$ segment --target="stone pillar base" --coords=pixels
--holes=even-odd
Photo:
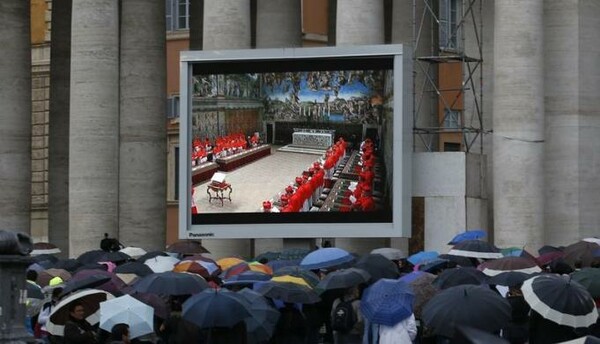
[[[26,256],[4,255],[0,255],[0,344],[27,343],[36,343],[35,339],[25,330],[25,305],[27,296],[26,287],[26,269],[31,263],[31,258]]]

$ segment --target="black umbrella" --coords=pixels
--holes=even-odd
[[[216,290],[214,289],[207,289],[191,297],[183,303],[182,314],[182,318],[192,323],[201,328],[226,327],[232,327],[238,323],[251,315],[249,308],[249,303],[242,297],[236,293],[225,289]]]
[[[154,273],[143,278],[136,283],[133,289],[138,292],[168,295],[186,295],[195,294],[209,287],[208,286],[207,282],[200,276],[193,274],[170,272],[165,272],[161,273]]]
[[[78,280],[74,279],[66,283],[66,284],[61,294],[61,298],[62,297],[75,291],[83,289],[90,289],[95,288],[104,284],[111,281],[111,277],[103,275],[92,275]]]
[[[380,279],[384,278],[391,279],[396,279],[400,277],[398,266],[390,260],[379,254],[369,254],[364,256],[356,263],[355,267],[367,271],[371,275],[371,279],[369,281],[370,284],[374,283]]]
[[[474,268],[464,267],[456,267],[458,268],[446,269],[433,281],[433,285],[441,289],[445,289],[456,286],[461,285],[480,285],[486,283],[488,277],[480,271]]]
[[[58,269],[62,269],[67,271],[71,273],[74,273],[77,269],[81,267],[82,265],[80,262],[75,259],[70,258],[72,259],[65,259],[57,261],[53,266],[53,268]]]
[[[558,324],[575,328],[587,327],[597,322],[598,313],[593,299],[589,292],[579,283],[567,278],[552,274],[544,274],[532,278],[525,281],[521,289],[526,302],[530,305],[530,307],[544,318]]]
[[[108,271],[108,265],[104,264],[94,263],[88,263],[90,264],[85,264],[79,267],[75,272],[75,274],[76,274],[82,271],[93,270]]]
[[[513,271],[507,271],[494,276],[488,279],[488,283],[494,285],[498,285],[511,287],[515,287],[519,286],[526,280],[534,276],[534,275],[529,274],[521,272]]]
[[[162,319],[167,319],[169,315],[169,312],[166,300],[155,294],[143,293],[136,292],[131,290],[128,294],[142,302],[154,308],[154,315]]]
[[[117,264],[125,262],[131,260],[132,258],[128,255],[122,252],[116,251],[118,252],[106,252],[102,255],[97,258],[97,262],[112,262]]]
[[[317,291],[322,292],[327,290],[336,289],[348,288],[356,286],[362,283],[367,283],[371,277],[368,272],[364,270],[356,268],[350,268],[348,269],[343,269],[332,272],[326,275],[326,277],[322,279],[316,287]]]
[[[475,344],[509,344],[510,342],[493,334],[472,327],[464,326],[458,326],[456,329],[455,335],[451,343]]]
[[[454,263],[459,266],[466,267],[476,267],[479,263],[476,258],[472,258],[459,256],[456,256],[448,254],[442,254],[437,257],[441,259],[446,259]]]
[[[459,285],[461,286],[452,287],[442,291],[432,298],[425,306],[423,310],[423,320],[428,327],[432,329],[433,333],[451,338],[455,335],[456,328],[459,326],[468,326],[488,332],[495,332],[506,326],[511,319],[511,306],[506,300],[497,293],[486,287],[470,285]]]
[[[134,274],[141,277],[144,277],[153,273],[153,271],[146,265],[140,262],[129,262],[116,267],[114,271],[116,273]]]
[[[447,254],[458,256],[487,259],[493,259],[502,258],[503,255],[498,248],[491,244],[483,241],[477,240],[467,240],[459,243],[452,248]]]
[[[151,251],[141,256],[136,259],[138,262],[142,262],[142,263],[149,259],[154,258],[158,256],[169,256],[168,254],[162,251]]]
[[[207,249],[203,247],[200,241],[194,240],[180,240],[168,246],[167,252],[175,253],[183,255],[191,255],[205,253],[211,253]]]
[[[298,303],[309,304],[316,303],[321,300],[314,290],[306,286],[288,282],[274,282],[270,281],[262,283],[256,285],[256,291],[267,297],[290,303]]]
[[[585,287],[590,293],[593,298],[596,299],[600,298],[600,268],[584,268],[571,274],[572,279],[576,281]]]
[[[53,255],[47,254],[42,254],[32,257],[32,261],[35,263],[37,263],[43,266],[46,264],[48,264],[52,263],[52,264],[56,263],[59,259]],[[44,263],[44,262],[48,262],[49,263]]]
[[[236,293],[239,295],[249,303],[249,309],[251,316],[244,319],[246,326],[248,335],[249,343],[260,343],[267,342],[272,336],[275,330],[278,320],[280,316],[280,312],[271,305],[264,296],[248,288],[244,288]]]
[[[100,260],[97,259],[99,258],[106,253],[108,253],[102,250],[94,250],[90,251],[87,251],[80,255],[77,259],[82,265],[96,263]]]

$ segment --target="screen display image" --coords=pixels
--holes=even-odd
[[[383,236],[403,233],[397,221],[403,212],[401,196],[398,192],[405,166],[395,160],[403,157],[394,150],[403,151],[403,130],[395,132],[401,119],[402,103],[394,100],[403,96],[403,85],[396,77],[398,65],[394,54],[363,57],[333,56],[281,57],[271,51],[264,58],[228,59],[221,54],[202,59],[188,63],[188,74],[181,73],[188,92],[182,92],[182,120],[187,124],[182,131],[180,168],[185,168],[185,182],[180,189],[180,199],[189,205],[185,227],[180,233],[181,238],[216,237],[292,237],[327,236]],[[330,48],[292,49],[299,51],[335,51]],[[323,228],[332,229],[331,233],[322,233]],[[401,93],[395,97],[399,85]],[[189,195],[181,195],[187,188]],[[346,228],[341,234],[334,232]]]

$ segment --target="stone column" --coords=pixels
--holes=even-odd
[[[27,293],[26,286],[26,278],[25,273],[27,266],[31,264],[31,258],[22,256],[8,255],[0,255],[0,287],[0,319],[0,343],[14,344],[19,343],[35,343],[35,341],[25,328],[26,306],[26,297]],[[28,2],[23,2],[28,5]]]
[[[544,242],[544,173],[543,168],[544,146],[544,98],[543,1],[539,0],[526,1],[507,0],[495,2],[493,128],[494,210],[495,244],[502,247],[513,246],[525,246],[536,251]]]
[[[85,251],[98,248],[104,232],[116,237],[118,229],[118,205],[119,101],[119,0],[81,0],[73,2],[72,14],[71,77],[70,137],[69,182],[69,232],[70,256],[76,256]]]
[[[164,1],[128,0],[121,3],[120,101],[119,148],[119,240],[125,245],[130,245],[152,250],[161,250],[165,249],[166,229],[166,151],[165,97],[166,93],[166,53],[165,10]]]
[[[250,22],[250,1],[246,0],[221,0],[217,1],[204,1],[203,50],[210,50],[239,49],[246,49],[251,47],[251,39],[250,35],[251,31]]]
[[[250,25],[250,1],[246,0],[220,0],[218,1],[204,1],[203,34],[203,50],[247,49],[251,48]],[[251,241],[247,239],[203,239],[202,243],[213,255],[216,258],[235,255],[250,258],[252,247]],[[193,26],[196,24],[192,23],[189,25]],[[192,45],[190,49],[195,49]]]
[[[260,0],[257,4],[257,15],[256,42],[257,48],[271,48],[300,47],[302,44],[301,1],[297,0]],[[256,239],[254,242],[254,250],[255,256],[268,251],[282,251],[286,240],[279,238],[275,239]],[[313,239],[306,239],[308,241]]]
[[[256,44],[257,48],[270,48],[299,47],[302,45],[301,0],[260,0],[257,4],[257,13]]]
[[[49,134],[49,147],[48,198],[48,231],[49,241],[60,248],[64,256],[69,256],[69,217],[68,213],[69,161],[69,125],[70,75],[71,33],[71,20],[72,0],[54,1],[52,7],[52,29],[50,69],[50,109]]]
[[[383,44],[385,39],[384,34],[384,2],[381,0],[337,0],[336,25],[336,45],[360,45]]]
[[[0,20],[2,24],[0,30],[0,75],[0,228],[30,233],[31,175],[31,72],[30,9],[28,1],[16,0],[0,1]]]
[[[383,1],[379,0],[337,0],[336,29],[336,45],[340,46],[345,45],[371,45],[384,43],[384,12]],[[385,247],[389,245],[389,239],[385,238],[335,238],[335,246],[351,252],[362,254],[369,253],[373,248]]]
[[[600,232],[598,211],[600,202],[597,196],[600,191],[600,183],[598,175],[600,140],[600,101],[598,97],[600,93],[600,73],[597,62],[600,57],[598,46],[600,42],[600,22],[595,16],[600,15],[600,4],[595,2],[574,0],[565,1],[552,0],[544,2],[544,61],[546,70],[544,82],[545,92],[546,138],[545,165],[545,215],[546,243],[553,245],[567,245],[588,236],[593,236]]]

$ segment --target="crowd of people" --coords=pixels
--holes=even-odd
[[[106,237],[100,246],[106,251],[85,253],[77,259],[55,259],[40,255],[27,272],[28,283],[43,288],[47,300],[26,320],[31,333],[45,343],[342,343],[479,343],[488,341],[470,341],[458,335],[465,335],[463,326],[472,327],[500,343],[557,343],[586,336],[600,335],[597,309],[600,305],[600,239],[588,238],[565,248],[545,246],[537,257],[524,250],[513,248],[502,251],[481,240],[469,238],[456,239],[454,247],[445,256],[422,251],[407,257],[398,249],[380,248],[360,258],[333,246],[302,252],[295,260],[282,254],[260,256],[251,261],[230,257],[215,260],[197,252],[171,250],[149,253],[137,248],[123,248],[116,239]],[[116,296],[130,294],[155,308],[152,330],[141,336],[131,336],[129,329],[138,325],[123,320],[109,328],[93,321],[89,307],[99,308],[101,320],[103,310],[100,301],[74,297],[85,288],[98,288]],[[171,271],[203,280],[204,287],[178,292],[144,291],[154,295],[140,297],[143,281]],[[214,306],[202,305],[199,313],[192,314],[193,309],[199,307],[198,296],[236,298],[245,293],[260,299],[260,311],[245,318],[235,318],[235,314],[257,306],[253,303],[227,313],[228,303],[221,304],[213,297]],[[557,295],[542,295],[534,289],[538,279],[562,283]],[[83,271],[95,281],[102,276],[116,278],[120,282],[87,284],[77,277]],[[220,317],[219,313],[226,313],[234,320],[224,325],[213,319],[210,326],[200,325],[198,318]],[[126,279],[122,271],[130,271],[135,264],[143,265],[148,273]],[[458,307],[447,311],[436,309],[439,299],[457,303]],[[484,293],[485,297],[474,302],[484,306],[471,311],[469,301],[477,293]],[[499,313],[495,324],[478,323],[477,318],[495,317],[494,312]],[[459,318],[462,307],[475,314],[467,320]],[[66,309],[67,318],[62,324],[57,317],[58,309]],[[170,262],[157,269],[158,257]],[[63,331],[57,336],[57,324],[63,326]],[[435,319],[443,316],[452,318],[441,322]],[[449,297],[457,289],[461,297]],[[181,241],[187,247],[196,242]],[[123,252],[138,252],[131,257]],[[557,305],[547,300],[558,298]],[[441,327],[452,327],[451,333]],[[259,321],[251,325],[251,318]]]

